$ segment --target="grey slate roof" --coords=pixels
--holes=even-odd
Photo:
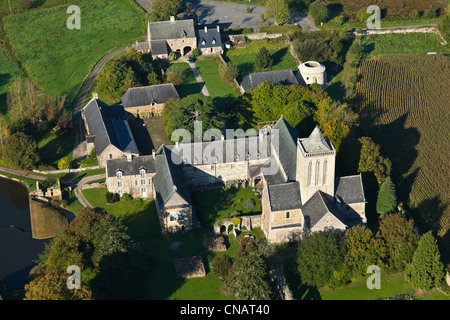
[[[133,49],[137,50],[138,51],[147,51],[149,49],[149,45],[148,41],[143,41],[145,42],[137,42],[132,45]]]
[[[342,216],[339,212],[335,206],[328,198],[326,194],[319,190],[320,191],[315,192],[313,196],[302,206],[302,212],[305,217],[305,225],[307,222],[309,228],[313,227],[324,217],[326,213],[330,212],[332,214],[343,223],[346,224]]]
[[[271,130],[271,133],[274,133],[274,129],[278,129],[279,140],[279,144],[278,157],[281,164],[287,177],[287,179],[292,181],[296,179],[297,159],[297,148],[296,144],[298,137],[298,133],[284,118],[280,118]]]
[[[246,91],[250,89],[258,87],[262,82],[267,81],[274,85],[293,85],[291,84],[299,85],[298,81],[291,69],[283,69],[285,70],[267,71],[268,72],[251,73],[244,78],[240,85]]]
[[[161,210],[165,205],[176,192],[190,205],[192,205],[192,203],[189,191],[182,177],[182,173],[179,165],[174,164],[172,161],[172,155],[170,150],[163,145],[156,156],[155,169],[156,173],[153,179],[157,201]]]
[[[365,199],[364,192],[361,175],[354,175],[352,176],[340,177],[335,179],[335,197],[336,201],[341,202],[348,204],[357,203],[361,203],[366,201]]]
[[[270,136],[265,136],[267,139],[265,143],[261,143],[259,136],[255,136],[251,137],[245,137],[233,139],[229,139],[210,141],[199,142],[184,144],[166,146],[175,153],[180,156],[179,160],[188,164],[195,165],[221,163],[229,163],[238,161],[253,160],[268,158],[271,154],[270,140]],[[261,151],[265,149],[265,154]]]
[[[162,40],[184,38],[195,38],[194,22],[191,18],[187,20],[163,21],[159,22],[149,22],[150,30],[150,37],[151,41],[156,40]]]
[[[296,182],[281,183],[283,184],[268,185],[268,190],[270,206],[272,211],[290,210],[297,209],[301,208],[301,198],[299,186],[299,182],[295,181]]]
[[[140,175],[140,169],[142,168],[146,169],[147,173],[156,173],[155,163],[155,159],[151,156],[141,156],[139,157],[133,157],[132,161],[127,161],[127,158],[123,158],[107,160],[106,163],[107,172],[107,177],[115,176],[117,171],[121,170],[123,176]]]
[[[158,55],[169,54],[169,50],[168,45],[166,40],[151,40],[151,54],[154,55]]]
[[[165,103],[168,99],[173,98],[178,99],[179,96],[173,84],[160,84],[151,86],[137,87],[128,89],[121,98],[121,102],[124,108],[129,108],[134,107],[151,105],[153,102],[159,104]]]
[[[278,168],[278,163],[275,158],[272,156],[264,162],[258,165],[252,165],[248,167],[248,174],[249,178],[254,178],[261,175],[264,175],[265,180],[268,185],[276,184],[280,184],[286,182],[286,181],[279,167]],[[269,169],[272,165],[272,161],[277,165],[276,172],[275,174],[267,174],[261,169],[265,167]]]
[[[201,29],[196,31],[197,35],[197,47],[201,49],[204,48],[218,47],[218,46],[222,47],[222,43],[220,31],[217,30],[217,28],[210,28],[209,30],[208,28],[206,33],[204,29]]]
[[[316,124],[316,126],[308,138],[302,139],[300,139],[300,143],[305,151],[307,152],[305,153],[315,153],[329,151],[333,151],[333,148],[329,140],[324,137],[321,132],[318,126]]]
[[[115,118],[123,114],[123,108],[120,106],[109,106],[100,100],[96,99],[92,99],[83,109],[82,111],[87,122],[89,130],[90,139],[93,139],[95,148],[97,154],[101,154],[109,145],[112,145],[123,151],[127,151],[127,147],[133,142],[133,138],[127,127],[125,120]],[[137,152],[137,150],[132,150],[133,152]]]

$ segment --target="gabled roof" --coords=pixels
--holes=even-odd
[[[269,200],[270,206],[272,211],[292,210],[301,208],[301,198],[299,186],[299,182],[295,181],[296,182],[291,182],[272,185],[268,185],[268,190]]]
[[[157,22],[149,22],[150,33],[150,37],[151,41],[156,40],[163,40],[185,38],[195,38],[194,22],[191,18],[186,20],[165,21]]]
[[[323,152],[334,151],[334,148],[332,146],[330,141],[323,136],[318,126],[316,124],[316,126],[308,138],[300,139],[300,143],[307,154],[308,153],[318,153]]]
[[[179,96],[173,84],[169,83],[170,84],[163,84],[148,86],[131,88],[127,90],[121,98],[121,102],[124,108],[129,108],[134,107],[151,105],[153,103],[161,104],[165,103],[168,99],[173,98],[178,99]]]
[[[167,203],[174,195],[176,193],[185,200],[187,204],[192,205],[192,203],[189,191],[182,177],[182,173],[179,165],[174,164],[172,160],[172,156],[176,157],[168,148],[163,145],[156,156],[156,160],[155,165],[156,173],[153,179],[157,202],[160,209],[163,209]]]
[[[151,40],[151,54],[153,55],[157,55],[168,54],[169,52],[169,50],[168,45],[166,40]]]
[[[365,199],[363,186],[362,179],[361,175],[355,175],[351,176],[341,177],[335,179],[335,197],[336,201],[343,203],[349,204],[356,203],[361,203],[366,201]]]
[[[305,217],[305,224],[308,219],[308,227],[312,228],[329,212],[345,225],[346,225],[343,218],[337,209],[334,205],[328,198],[326,194],[319,190],[320,191],[315,192],[313,196],[302,206],[302,212]]]
[[[118,118],[123,112],[123,108],[120,106],[109,106],[100,100],[98,99],[93,99],[83,108],[82,112],[87,122],[90,139],[93,139],[95,148],[97,154],[101,154],[110,144],[122,151],[127,151],[129,150],[134,153],[138,153],[137,147],[125,120]]]
[[[222,43],[220,31],[217,30],[217,28],[212,28],[206,30],[202,29],[196,31],[197,35],[197,47],[201,49],[203,48],[218,47],[222,47]]]
[[[123,176],[140,175],[140,169],[143,168],[145,169],[147,173],[152,173],[156,172],[155,165],[155,159],[151,156],[140,156],[138,157],[133,157],[131,161],[127,161],[127,158],[122,158],[107,160],[106,163],[107,173],[106,171],[107,177],[115,176],[117,171],[121,171]]]
[[[298,137],[298,133],[284,118],[280,118],[271,130],[272,135],[274,133],[274,129],[278,129],[278,136],[279,144],[278,157],[282,167],[287,177],[287,179],[292,181],[296,179],[297,159],[297,148],[296,144]],[[272,137],[272,144],[275,141]]]
[[[269,71],[256,73],[251,73],[244,78],[240,85],[246,91],[250,89],[258,87],[262,82],[267,81],[274,85],[293,85],[291,84],[299,85],[298,81],[291,69],[286,69],[282,70]]]

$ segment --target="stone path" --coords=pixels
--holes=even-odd
[[[210,96],[210,95],[202,78],[195,64],[196,63],[192,63],[188,62],[189,65],[193,73],[196,80],[200,86],[202,94],[206,96]]]
[[[93,206],[87,201],[82,192],[82,187],[87,183],[107,177],[106,176],[106,174],[99,174],[97,175],[89,176],[81,178],[76,179],[66,180],[66,181],[62,179],[61,182],[63,182],[71,186],[74,191],[75,195],[80,202],[83,206],[84,207],[88,207],[92,208]]]

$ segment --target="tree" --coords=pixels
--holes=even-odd
[[[149,15],[150,21],[165,21],[169,20],[171,16],[175,16],[181,8],[182,0],[154,0],[151,4],[149,10]]]
[[[406,218],[402,213],[394,213],[392,214],[385,214],[380,217],[379,226],[379,230],[377,236],[383,239],[386,245],[388,255],[389,267],[395,271],[403,271],[409,262],[410,263],[418,244],[418,239],[417,232],[412,219],[408,220]]]
[[[171,83],[174,85],[179,85],[183,83],[183,73],[177,68],[170,68],[172,69],[168,69],[166,73],[166,79],[167,83]]]
[[[288,22],[291,17],[288,5],[286,1],[284,0],[268,0],[266,6],[266,8],[264,14],[265,19],[271,19],[277,24],[283,24]]]
[[[313,19],[315,24],[318,25],[322,22],[324,22],[328,21],[329,17],[329,12],[326,6],[323,2],[322,0],[317,0],[313,2],[312,2],[309,7],[309,14]]]
[[[211,97],[200,94],[193,94],[177,100],[171,99],[166,102],[163,110],[164,122],[166,129],[166,133],[169,139],[172,140],[172,133],[177,129],[185,129],[189,131],[193,140],[194,130],[194,126],[197,121],[201,121],[202,125],[202,138],[204,132],[209,129],[219,129],[222,127],[223,121],[219,115],[217,114],[213,105],[213,100]]]
[[[225,254],[217,256],[213,259],[212,265],[214,273],[214,274],[222,280],[226,279],[227,276],[231,268],[233,263],[232,260],[229,255]]]
[[[7,96],[8,113],[10,113],[12,121],[22,120],[23,121],[30,121],[34,126],[38,121],[42,114],[44,107],[38,90],[31,78],[24,79],[19,77],[14,80],[11,86]]]
[[[437,17],[437,11],[433,8],[432,4],[429,9],[428,9],[424,12],[423,17],[427,19],[432,19]]]
[[[235,299],[242,300],[266,300],[270,299],[271,292],[268,280],[268,272],[264,261],[261,256],[259,256],[257,252],[250,252],[252,253],[245,254],[235,259],[235,260],[227,278],[226,283],[228,290],[233,293]]]
[[[32,168],[36,165],[39,160],[39,155],[37,145],[33,138],[21,132],[17,132],[7,138],[5,141],[2,152],[2,157],[5,161],[11,165],[20,169],[28,169]]]
[[[80,236],[85,241],[89,243],[93,243],[97,233],[103,223],[108,216],[105,210],[101,208],[83,208],[77,215],[75,219],[71,222],[70,227],[70,231]]]
[[[340,269],[345,256],[344,247],[342,244],[342,236],[336,233],[328,232],[315,232],[301,240],[298,246],[297,261],[297,267],[302,283],[310,286],[321,287],[328,283],[334,271]]]
[[[381,269],[383,269],[385,265],[384,260],[386,257],[386,248],[382,239],[374,237],[372,231],[365,226],[361,225],[357,225],[347,230],[343,238],[346,249],[346,254],[343,265],[344,272],[349,275],[351,280],[356,280],[366,275],[367,268],[372,265],[376,265]]]
[[[272,67],[273,60],[272,62],[271,56],[267,48],[263,47],[262,47],[256,55],[255,62],[256,66],[261,70],[269,68],[271,65]]]
[[[358,172],[373,172],[379,184],[381,184],[390,174],[392,165],[389,159],[382,156],[380,152],[380,146],[374,143],[370,137],[362,137],[358,139],[361,144],[360,158],[358,168]]]
[[[71,167],[71,162],[68,157],[63,157],[65,158],[61,158],[58,162],[58,168],[59,170],[70,169]]]
[[[407,267],[407,271],[405,276],[408,282],[414,287],[424,290],[428,290],[438,285],[444,276],[444,267],[440,259],[440,254],[437,242],[432,233],[432,231],[429,231],[423,235],[413,256],[412,263]]]
[[[57,117],[61,112],[64,106],[67,96],[65,95],[61,97],[56,97],[56,98],[50,95],[46,95],[44,99],[44,113],[46,116],[48,121],[51,121]]]
[[[39,276],[34,279],[25,285],[25,296],[24,300],[92,300],[92,292],[88,285],[82,282],[80,289],[68,289],[66,282],[68,278],[68,274],[61,271],[54,271]]]
[[[220,64],[219,69],[219,73],[222,79],[227,82],[232,82],[238,75],[238,69],[235,65],[230,62],[229,62],[225,64]]]
[[[376,209],[379,214],[393,213],[395,211],[397,204],[397,200],[395,192],[395,186],[390,177],[388,176],[385,180],[381,185],[379,191],[376,205]]]
[[[97,233],[94,243],[95,250],[92,259],[95,266],[98,266],[103,257],[114,254],[119,252],[124,253],[132,246],[132,242],[130,240],[130,236],[126,232],[127,229],[120,218],[115,217],[111,216],[107,216],[104,220]]]
[[[63,113],[58,119],[56,126],[58,128],[64,132],[62,133],[66,133],[72,126],[72,122],[70,121],[69,116],[65,113]]]

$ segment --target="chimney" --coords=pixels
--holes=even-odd
[[[99,93],[95,92],[92,94],[92,98],[94,99],[98,99],[98,94]]]
[[[217,27],[217,32],[220,32],[220,28],[218,24]]]
[[[175,22],[175,17],[174,16],[170,16],[170,22]]]
[[[130,150],[129,149],[126,153],[127,162],[131,162],[133,158],[133,157]]]
[[[155,149],[152,149],[152,155],[153,159],[156,159],[156,154]]]
[[[207,33],[207,26],[205,26],[204,29],[205,33]]]

